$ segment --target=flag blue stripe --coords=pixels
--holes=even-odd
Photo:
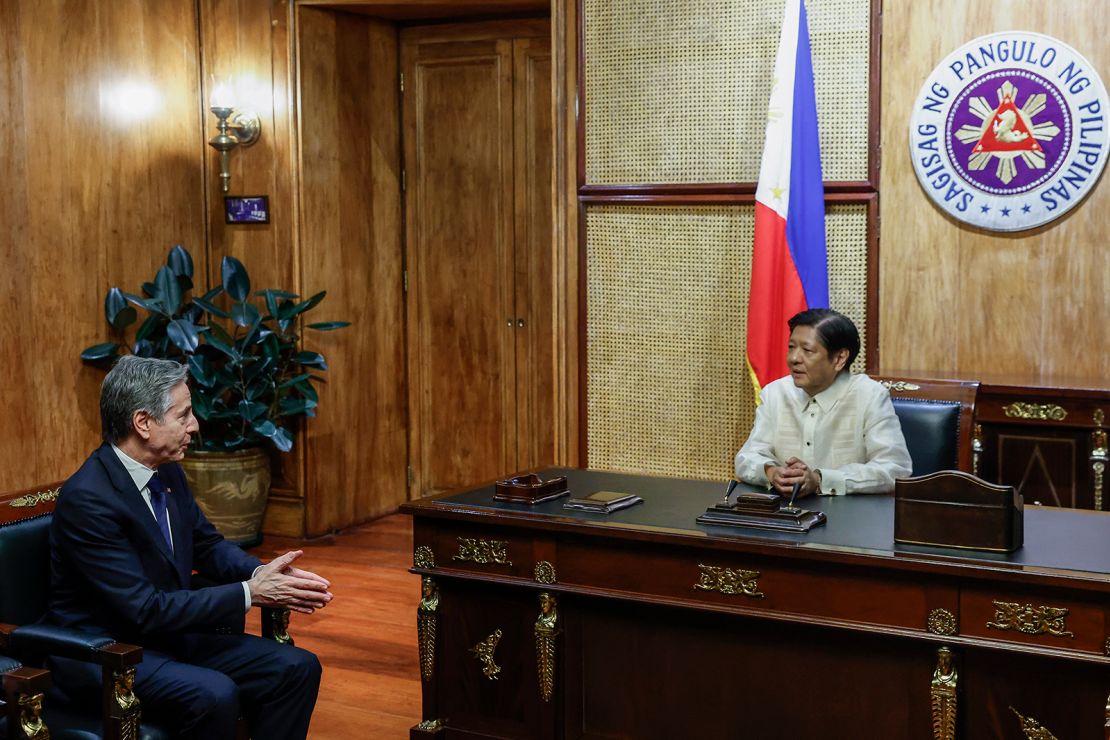
[[[791,155],[790,192],[786,226],[787,242],[802,284],[808,308],[829,307],[828,274],[823,189],[813,71],[805,5],[802,0],[796,0],[800,3],[799,34],[796,53],[793,99],[793,123],[791,135]]]

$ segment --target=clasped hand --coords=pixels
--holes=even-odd
[[[781,494],[790,495],[795,484],[800,484],[799,497],[804,497],[817,493],[820,489],[821,480],[820,473],[811,469],[801,460],[795,457],[787,458],[785,466],[776,466],[772,464],[765,465],[765,472],[772,487]]]
[[[308,614],[327,605],[333,597],[329,590],[330,582],[314,573],[294,568],[291,564],[304,553],[298,550],[289,552],[258,568],[254,575],[248,582],[252,604],[256,606],[271,607],[286,607],[296,612]]]

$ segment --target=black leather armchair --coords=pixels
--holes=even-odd
[[[76,631],[37,623],[48,608],[50,583],[49,531],[54,504],[60,487],[60,483],[0,496],[0,655],[30,663],[38,663],[48,656],[59,656],[93,663],[100,666],[103,674],[100,713],[93,713],[84,706],[75,706],[60,689],[46,694],[43,716],[53,738],[69,740],[159,740],[172,737],[172,733],[149,723],[141,723],[141,704],[132,691],[136,666],[142,659],[142,648],[86,635]],[[288,623],[288,610],[263,609],[263,636],[291,643],[285,628]],[[240,722],[239,737],[247,738],[246,723]],[[23,736],[11,733],[11,721],[9,716],[9,737],[24,740]],[[50,675],[41,669],[47,683]],[[9,683],[5,674],[5,691]]]
[[[970,473],[974,472],[973,429],[974,405],[979,383],[970,381],[931,380],[900,377],[877,376],[876,380],[889,389],[895,411],[900,421],[912,462],[912,476],[920,476],[944,470],[959,470]]]

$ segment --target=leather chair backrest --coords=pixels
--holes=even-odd
[[[50,565],[49,533],[52,515],[40,514],[29,518],[0,524],[0,622],[19,625],[37,622],[47,609],[50,591],[51,570]]]
[[[900,422],[912,463],[912,476],[920,476],[944,470],[954,470],[959,468],[960,416],[961,402],[914,398],[892,397],[893,406]]]

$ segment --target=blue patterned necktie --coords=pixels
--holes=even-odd
[[[147,485],[155,518],[162,533],[171,550],[173,549],[168,520],[167,497],[168,489],[156,473],[150,479]]]

